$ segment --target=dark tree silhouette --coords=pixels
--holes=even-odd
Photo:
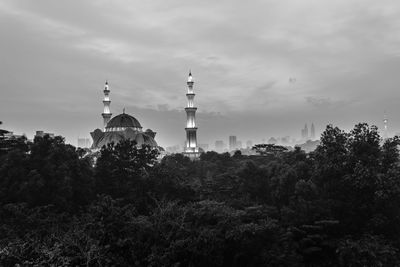
[[[400,190],[399,137],[381,139],[375,126],[359,123],[349,133],[329,124],[322,135],[320,144],[315,151],[307,153],[299,148],[289,151],[283,147],[263,144],[253,147],[261,155],[220,154],[213,152],[203,153],[198,161],[192,161],[181,154],[169,155],[159,161],[157,151],[145,146],[140,147],[128,140],[104,147],[94,155],[65,144],[62,137],[38,137],[32,145],[22,139],[16,143],[1,143],[6,147],[0,156],[0,266],[316,266],[400,266]]]
[[[278,155],[279,153],[286,152],[288,149],[286,147],[278,145],[272,144],[257,144],[252,147],[252,150],[255,150],[258,154],[263,155]]]

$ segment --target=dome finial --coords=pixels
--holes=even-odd
[[[105,83],[105,85],[108,85],[108,80],[106,80]]]
[[[123,114],[125,114],[125,106],[123,109]]]

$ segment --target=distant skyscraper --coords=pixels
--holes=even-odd
[[[90,143],[90,139],[88,138],[78,138],[78,147],[85,148],[89,148],[91,144]]]
[[[54,133],[47,133],[43,131],[36,131],[36,135],[35,133],[34,138],[37,137],[44,137],[45,135],[49,135],[49,137],[54,138],[55,134],[54,136]]]
[[[184,150],[184,154],[192,159],[197,159],[200,155],[199,149],[197,145],[197,129],[195,121],[195,114],[198,107],[194,107],[194,99],[195,95],[193,90],[193,86],[194,82],[191,72],[189,74],[187,83],[188,87],[188,91],[186,95],[188,100],[187,108],[186,106],[185,110],[187,115],[187,121],[185,130],[186,132],[186,141]]]
[[[308,135],[309,137],[308,132],[308,127],[306,123],[305,125],[305,129],[304,127],[305,134],[305,138],[308,139]]]
[[[225,147],[225,145],[223,141],[221,140],[217,140],[215,143],[215,150],[218,152],[223,152],[223,151]]]
[[[166,152],[169,153],[179,153],[181,151],[181,147],[178,145],[173,145],[175,146],[170,146],[165,148]]]
[[[386,139],[388,138],[388,120],[386,115],[386,111],[384,114],[384,120],[383,118],[384,126],[383,138]]]
[[[198,145],[199,147],[200,148],[204,150],[204,151],[208,151],[209,149],[209,144],[207,144],[203,143],[205,144],[200,144]]]
[[[278,142],[278,140],[276,138],[272,137],[270,139],[269,137],[268,144],[277,144]]]
[[[242,141],[238,140],[237,139],[236,145],[236,149],[242,149]]]
[[[301,130],[302,139],[305,140],[307,140],[309,138],[308,133],[308,127],[306,123],[304,129]]]
[[[311,140],[314,140],[315,138],[315,128],[313,122],[311,125],[311,137],[310,135]]]
[[[229,136],[229,150],[235,150],[237,146],[237,137],[235,136]]]
[[[290,136],[283,136],[285,137],[281,137],[281,144],[286,144],[290,143]]]
[[[246,147],[248,148],[252,148],[253,144],[254,143],[250,140],[249,139],[246,143]]]

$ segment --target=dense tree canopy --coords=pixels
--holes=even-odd
[[[376,127],[361,123],[348,133],[329,124],[321,136],[321,143],[314,152],[307,153],[298,148],[291,151],[275,145],[255,145],[259,155],[253,156],[221,154],[214,152],[203,153],[198,161],[192,161],[181,154],[170,155],[160,159],[157,151],[145,146],[139,147],[130,140],[104,147],[94,156],[64,143],[64,138],[47,136],[35,139],[31,145],[24,139],[1,143],[0,166],[0,266],[127,266],[400,266],[400,192],[399,137],[382,140]]]

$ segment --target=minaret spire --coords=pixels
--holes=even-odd
[[[193,90],[194,81],[190,69],[187,82],[188,90],[186,95],[188,100],[187,106],[185,109],[187,116],[187,121],[185,130],[186,132],[186,142],[184,150],[184,154],[192,159],[198,158],[200,154],[199,149],[197,145],[197,129],[195,121],[195,114],[198,107],[194,107],[194,100],[195,94]]]
[[[109,96],[110,92],[108,82],[106,79],[104,90],[103,89],[104,95],[103,103],[104,105],[104,109],[102,114],[104,126],[104,131],[112,115],[111,111],[110,110],[110,105],[111,101]]]

